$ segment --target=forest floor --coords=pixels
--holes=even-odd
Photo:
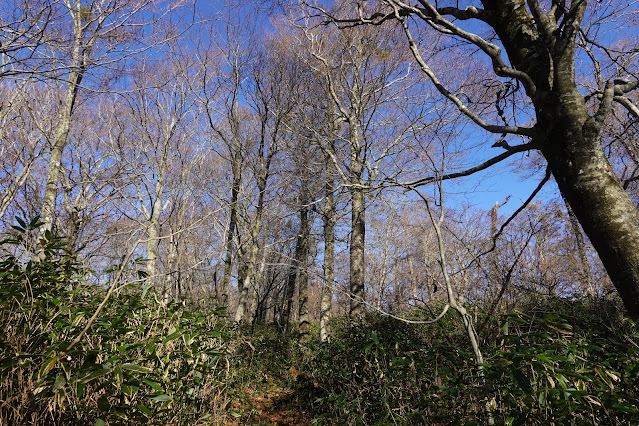
[[[244,413],[234,422],[228,423],[228,425],[248,425],[310,426],[315,415],[308,406],[308,393],[304,391],[306,383],[304,377],[297,377],[296,369],[292,369],[288,372],[294,382],[291,386],[283,379],[261,389],[247,388],[244,392],[244,398],[236,404],[237,412]]]
[[[250,420],[252,424],[298,426],[310,426],[314,416],[309,412],[305,410],[303,400],[294,389],[282,388],[274,388],[263,394],[255,393],[249,396],[249,401],[252,405],[254,414]]]

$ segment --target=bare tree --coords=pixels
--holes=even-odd
[[[189,151],[188,140],[196,118],[197,109],[193,108],[194,100],[189,89],[190,67],[188,63],[181,63],[177,60],[172,63],[142,63],[134,74],[133,91],[126,98],[134,129],[130,150],[137,158],[130,158],[128,162],[140,164],[136,171],[139,178],[135,183],[137,199],[133,206],[143,214],[142,226],[146,234],[146,270],[153,283],[160,284],[158,266],[158,249],[161,237],[161,218],[178,190],[179,176],[198,162],[192,156],[198,152]],[[190,161],[179,162],[179,155],[188,156]]]
[[[229,306],[229,286],[233,269],[234,239],[237,234],[238,214],[245,161],[245,149],[249,141],[245,122],[249,112],[247,106],[241,101],[245,98],[246,80],[253,60],[251,48],[256,36],[252,27],[244,24],[239,15],[231,14],[232,4],[224,4],[230,14],[220,23],[214,23],[211,27],[211,33],[217,34],[215,25],[221,25],[224,30],[203,49],[198,56],[200,61],[200,81],[195,89],[207,119],[211,140],[221,140],[225,149],[223,155],[230,165],[231,171],[228,223],[226,228],[224,262],[222,282],[218,292],[218,303],[222,306]]]
[[[30,82],[16,82],[3,84],[0,88],[4,101],[0,110],[0,163],[2,168],[0,182],[5,191],[0,198],[0,219],[4,216],[16,197],[20,188],[24,185],[43,154],[44,148],[40,142],[41,138],[48,132],[52,110],[51,106],[54,102],[55,94],[45,92],[45,88]]]
[[[446,179],[467,175],[491,166],[522,151],[537,150],[542,154],[561,191],[599,255],[630,314],[639,317],[639,216],[636,208],[616,176],[602,147],[602,130],[615,102],[627,109],[630,117],[637,117],[637,107],[627,95],[639,87],[636,65],[632,60],[636,46],[632,43],[614,51],[608,48],[605,40],[595,40],[596,23],[615,15],[619,22],[629,16],[636,16],[634,5],[610,2],[603,6],[590,1],[550,2],[517,0],[509,2],[483,1],[479,4],[467,7],[443,6],[423,0],[414,5],[395,0],[353,2],[347,5],[355,14],[345,20],[325,11],[332,21],[346,27],[365,24],[398,26],[403,30],[409,49],[423,72],[444,97],[480,128],[502,136],[498,142],[505,152],[471,169],[442,176]],[[510,95],[506,98],[503,91],[493,110],[483,113],[457,91],[451,90],[431,66],[423,42],[431,42],[441,36],[460,40],[459,49],[473,48],[483,52],[493,73],[492,78],[497,85],[509,84]],[[595,91],[584,96],[576,59],[579,47],[603,53],[595,55],[591,69],[600,75],[600,84]],[[502,102],[509,99],[520,111],[506,116]],[[522,138],[529,142],[513,146],[501,143],[508,137]],[[499,43],[495,42],[465,22],[471,22],[488,31]],[[439,178],[429,177],[411,183],[415,185],[430,183]],[[608,54],[612,59],[605,70],[600,67],[600,62]],[[483,75],[488,75],[486,68],[476,70]],[[535,119],[533,124],[525,124],[531,119]]]
[[[239,294],[235,320],[240,322],[244,317],[248,300],[248,295],[257,278],[256,262],[261,248],[260,234],[262,230],[262,222],[266,206],[266,199],[269,181],[273,172],[272,165],[281,148],[282,142],[288,130],[293,111],[300,99],[300,66],[290,52],[286,52],[286,44],[273,40],[266,43],[265,50],[258,55],[254,64],[252,76],[247,93],[249,103],[256,114],[258,128],[254,137],[256,148],[252,156],[247,152],[247,163],[251,167],[257,194],[254,215],[246,218],[248,222],[246,268],[246,273],[242,283],[238,283]]]
[[[56,22],[55,30],[56,37],[45,47],[38,49],[40,60],[53,64],[54,70],[48,78],[60,83],[61,97],[56,125],[47,139],[51,150],[41,211],[42,231],[51,230],[54,221],[59,178],[63,151],[67,144],[69,131],[79,92],[85,82],[88,73],[95,69],[110,67],[155,44],[153,40],[143,40],[140,28],[146,25],[150,26],[175,7],[171,2],[167,5],[168,10],[162,10],[158,18],[150,7],[151,1],[140,2],[134,1],[92,1],[88,5],[78,0],[61,0],[55,10],[55,16],[64,16]],[[157,32],[164,35],[162,31]]]
[[[26,0],[6,0],[0,7],[0,82],[6,77],[17,77],[21,79],[26,79],[51,72],[56,65],[46,61],[40,61],[38,49],[45,44],[51,42],[55,36],[54,31],[49,31],[49,27],[54,27],[59,19],[58,9],[59,1],[33,2]]]
[[[416,117],[406,114],[399,100],[410,101],[402,95],[414,82],[411,78],[411,64],[403,54],[391,48],[397,36],[395,31],[379,32],[359,27],[329,36],[334,40],[330,45],[326,43],[327,33],[319,33],[308,28],[304,29],[305,41],[309,54],[309,65],[324,87],[339,119],[345,126],[339,129],[337,137],[343,140],[348,148],[348,158],[345,165],[340,159],[333,157],[337,171],[350,192],[351,202],[350,269],[351,315],[362,315],[364,306],[365,262],[366,198],[376,186],[387,160],[397,152],[403,141],[422,130],[422,126],[415,126]],[[395,171],[385,170],[386,176],[393,175]],[[323,149],[330,155],[331,150],[324,144]],[[416,97],[410,102],[418,102]]]

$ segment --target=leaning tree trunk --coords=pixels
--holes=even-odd
[[[58,190],[58,182],[62,166],[62,157],[63,151],[67,144],[68,134],[70,129],[71,119],[77,96],[77,91],[82,78],[83,73],[74,71],[70,75],[65,96],[56,127],[48,166],[43,204],[41,208],[40,217],[43,224],[40,230],[43,232],[52,230],[55,216],[56,202]]]
[[[598,254],[609,275],[632,317],[639,318],[639,215],[636,207],[623,188],[612,168],[602,148],[601,130],[607,106],[602,102],[598,113],[591,117],[586,110],[584,98],[577,88],[575,77],[574,42],[553,55],[552,88],[544,97],[537,96],[537,128],[540,134],[536,139],[563,196],[567,201]]]
[[[41,233],[52,230],[55,217],[56,202],[59,178],[62,167],[62,155],[67,143],[71,120],[80,86],[82,82],[95,40],[95,34],[86,41],[85,36],[87,27],[83,21],[81,13],[76,10],[69,10],[73,23],[73,46],[71,52],[71,62],[67,79],[65,93],[58,116],[58,120],[55,130],[51,153],[48,166],[44,196],[40,216],[42,222]],[[76,5],[80,4],[79,0]]]
[[[559,25],[543,13],[537,2],[514,0],[506,2],[483,0],[483,5],[490,16],[489,23],[494,29],[506,51],[513,68],[527,77],[519,77],[535,107],[537,120],[533,139],[545,158],[562,194],[568,202],[594,247],[631,316],[639,319],[639,216],[636,207],[625,191],[610,165],[601,145],[601,128],[610,110],[613,98],[618,92],[622,94],[636,87],[608,82],[595,113],[591,117],[586,109],[584,97],[577,86],[575,69],[576,37],[588,3],[584,2],[574,3]]]
[[[597,252],[611,279],[632,317],[639,317],[639,217],[637,210],[614,173],[601,146],[598,133],[588,133],[589,119],[584,124],[582,132],[570,135],[570,139],[564,139],[559,131],[556,138],[549,140],[546,147],[543,151],[561,192],[566,199]]]

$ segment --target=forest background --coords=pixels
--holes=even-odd
[[[328,374],[321,350],[339,365],[334,346],[318,346],[310,356],[307,345],[359,344],[340,353],[344,361],[362,356],[367,376],[381,380],[395,362],[402,380],[415,364],[442,356],[429,340],[436,335],[455,348],[468,348],[460,377],[471,377],[462,387],[452,372],[449,377],[469,398],[457,416],[509,423],[530,421],[530,401],[509,398],[487,385],[496,369],[534,397],[539,412],[574,416],[574,397],[588,409],[637,415],[635,382],[622,379],[634,375],[634,325],[623,313],[636,318],[634,295],[639,282],[611,271],[624,269],[608,253],[632,265],[635,258],[603,240],[624,241],[611,227],[606,236],[590,232],[620,203],[586,202],[560,172],[580,176],[539,129],[553,122],[540,95],[549,76],[538,77],[513,51],[499,21],[483,17],[478,5],[410,5],[394,1],[297,4],[227,1],[62,0],[50,1],[7,0],[0,7],[0,169],[3,245],[4,319],[9,333],[3,344],[3,418],[7,421],[70,421],[65,406],[82,405],[77,422],[98,416],[150,422],[183,405],[184,421],[207,421],[205,405],[223,419],[230,411],[251,419],[251,410],[234,406],[238,395],[199,388],[214,385],[192,375],[185,360],[200,359],[228,392],[233,361],[243,365],[256,332],[274,350],[285,340],[293,365],[272,367],[299,382],[301,365],[311,372],[300,375],[320,418],[365,422],[385,411],[393,422],[443,421],[441,415],[460,401],[436,372],[419,375],[451,392],[437,409],[418,408],[432,397],[422,383],[399,386],[419,402],[389,402],[391,385],[343,382],[342,399],[319,392],[317,378]],[[635,224],[639,159],[637,135],[637,4],[613,0],[591,3],[521,2],[544,42],[551,46],[550,35],[573,41],[574,89],[595,126],[605,172],[633,206],[624,223]],[[539,327],[572,338],[573,349],[591,367],[556,364],[577,359],[552,351]],[[587,334],[600,326],[584,325],[598,310],[610,314],[603,327],[625,342],[617,353]],[[542,346],[525,354],[495,346],[510,314],[521,325],[519,348]],[[620,364],[595,367],[585,352],[599,356],[611,350]],[[193,383],[168,391],[171,364]],[[388,406],[360,407],[366,391],[373,389]],[[531,362],[512,371],[493,360],[502,359]],[[545,33],[543,16],[554,16],[556,31]],[[133,342],[113,344],[128,335],[146,342],[143,350]],[[112,389],[98,383],[104,374],[117,377]],[[399,343],[416,346],[400,358]],[[49,338],[31,343],[36,328]],[[178,397],[189,392],[198,409]],[[615,394],[605,401],[599,387]],[[430,355],[416,356],[427,344]],[[626,308],[617,306],[619,290]]]

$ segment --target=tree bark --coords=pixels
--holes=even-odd
[[[159,174],[155,187],[154,200],[149,217],[148,217],[146,249],[146,271],[149,277],[151,284],[159,291],[159,284],[157,266],[158,251],[160,232],[160,219],[163,209],[161,195],[164,189],[163,174]]]
[[[56,203],[63,151],[67,144],[68,133],[70,129],[71,119],[77,96],[77,90],[82,79],[83,71],[72,71],[70,74],[62,107],[60,111],[54,135],[47,172],[45,191],[40,216],[42,223],[41,231],[43,232],[52,230],[55,217]]]
[[[227,117],[232,135],[229,141],[218,128],[212,125],[211,127],[227,144],[231,159],[231,165],[232,177],[229,222],[226,238],[226,252],[224,262],[224,271],[221,286],[221,293],[218,297],[218,302],[219,306],[227,307],[229,300],[229,284],[231,279],[232,269],[233,245],[233,238],[237,230],[237,217],[239,196],[242,180],[242,168],[244,160],[242,151],[243,147],[240,131],[241,122],[240,121],[239,101],[241,82],[239,65],[233,61],[232,78],[233,83],[232,98],[232,106]],[[243,282],[238,278],[238,293]]]
[[[566,142],[561,140],[549,141],[545,156],[560,189],[594,247],[631,315],[635,318],[639,317],[639,217],[635,207],[612,170],[597,137],[592,140],[584,139],[570,147],[552,147],[552,143]]]
[[[263,195],[264,191],[260,188],[260,199],[257,206],[256,213],[256,217],[250,228],[248,244],[245,275],[241,283],[238,283],[238,304],[235,316],[235,321],[238,322],[245,320],[245,316],[249,293],[252,284],[255,278],[255,272],[258,252],[260,247],[259,242],[259,235],[262,224],[262,217],[264,205]]]
[[[285,292],[285,300],[283,316],[283,324],[286,329],[290,327],[293,311],[293,305],[296,282],[298,286],[298,318],[300,322],[299,327],[300,335],[304,339],[308,333],[309,320],[308,313],[308,258],[310,246],[310,241],[311,222],[309,218],[309,206],[307,198],[306,190],[303,184],[302,193],[300,197],[300,226],[296,241],[295,254],[290,265]]]
[[[233,238],[235,234],[237,225],[237,217],[238,201],[241,179],[239,168],[233,165],[233,179],[231,191],[229,222],[226,237],[226,248],[224,262],[223,276],[219,291],[218,300],[218,305],[220,306],[227,307],[229,300],[229,285],[232,271],[233,243]]]
[[[93,45],[95,41],[95,34],[90,40],[85,40],[85,26],[79,9],[80,4],[78,0],[74,5],[77,9],[69,10],[73,24],[73,44],[64,98],[60,110],[52,144],[51,154],[48,165],[44,197],[39,219],[43,222],[41,233],[52,230],[55,217],[56,203],[59,177],[62,166],[62,157],[63,151],[66,146],[71,123],[71,119],[76,102],[78,91],[82,82]]]
[[[578,258],[579,260],[578,273],[583,292],[588,297],[596,297],[596,292],[588,259],[585,241],[579,222],[568,202],[563,198],[567,209],[568,217],[571,227],[572,233],[575,239]]]
[[[358,116],[351,116],[349,120],[350,130],[350,147],[351,151],[350,160],[351,223],[350,256],[350,309],[349,314],[354,317],[361,316],[364,312],[365,258],[365,189],[363,183],[363,161],[361,157],[361,146]]]
[[[320,312],[320,340],[323,342],[327,341],[330,334],[328,323],[331,317],[334,276],[335,252],[335,226],[336,222],[335,211],[335,168],[331,155],[325,154],[326,175],[325,192],[325,206],[323,218],[324,222],[324,271]],[[328,148],[334,151],[334,143]]]
[[[298,277],[299,299],[298,307],[299,319],[299,325],[300,341],[307,342],[309,338],[309,332],[310,324],[308,300],[308,261],[310,249],[310,234],[312,222],[310,215],[308,200],[304,196],[303,204],[300,210],[300,256],[298,260],[299,268]],[[301,191],[308,191],[304,187]]]
[[[283,329],[289,330],[293,312],[293,305],[295,290],[299,268],[299,260],[301,256],[301,248],[302,244],[301,231],[296,238],[296,244],[294,256],[290,264],[284,294],[284,304],[282,314],[282,321],[281,321]]]

